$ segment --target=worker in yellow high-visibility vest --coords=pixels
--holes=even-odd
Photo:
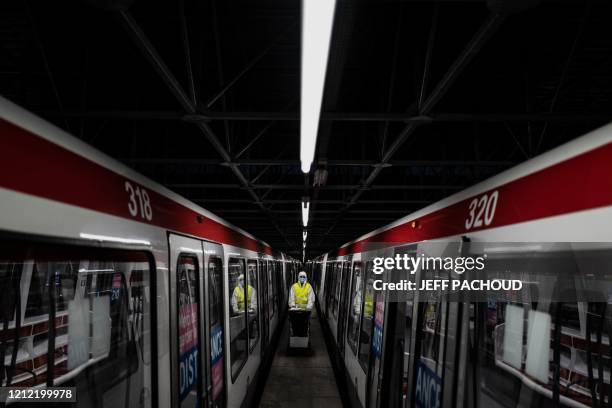
[[[289,295],[289,299],[288,303],[290,308],[298,308],[307,310],[311,310],[314,304],[314,292],[311,286],[307,281],[307,276],[305,272],[301,271],[298,275],[298,282],[292,285]]]
[[[231,300],[232,309],[235,314],[244,312],[245,306],[249,312],[256,310],[257,306],[257,297],[255,289],[251,285],[247,285],[246,292],[246,297],[245,299],[244,279],[244,275],[240,274],[237,280],[237,285],[234,289]]]
[[[373,315],[373,297],[372,293],[367,292],[366,295],[365,300],[366,298],[364,310],[364,315],[371,318]]]

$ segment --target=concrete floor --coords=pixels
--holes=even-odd
[[[260,407],[267,408],[314,408],[342,408],[342,404],[335,378],[324,340],[323,335],[316,311],[312,312],[310,323],[310,351],[287,353],[288,335],[288,320],[284,327],[261,400]]]

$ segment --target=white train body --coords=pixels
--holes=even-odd
[[[583,136],[346,244],[337,250],[323,255],[308,264],[314,276],[318,304],[336,344],[335,351],[348,383],[353,404],[365,407],[404,407],[427,406],[462,407],[568,406],[584,408],[609,400],[603,388],[610,387],[610,317],[605,311],[612,288],[609,260],[612,254],[612,124]],[[554,288],[555,272],[512,269],[518,259],[558,259],[560,255],[597,258],[603,269],[589,275],[579,269],[574,289],[578,293],[585,279],[600,279],[598,293],[583,293],[582,302],[544,302],[545,297],[553,297],[542,284],[538,299],[520,298],[510,305],[490,299],[486,302],[425,302],[417,293],[407,302],[388,302],[390,292],[376,293],[371,288],[371,263],[374,257],[392,257],[398,253],[441,255],[448,242],[471,256],[488,254],[490,260],[505,260],[508,270],[499,273],[499,277],[519,279],[528,287],[530,279],[544,281],[546,275]],[[504,336],[506,324],[526,335],[511,339]],[[527,338],[548,340],[551,345],[538,350]],[[438,391],[423,399],[423,381]],[[519,351],[514,361],[506,354],[512,347]],[[424,276],[418,271],[411,279],[418,283]],[[364,296],[370,296],[370,310],[366,311]],[[471,353],[482,353],[481,360],[474,361]],[[480,329],[478,341],[471,337]],[[358,327],[351,338],[350,327]],[[516,313],[524,318],[505,317]],[[355,305],[362,310],[352,314]],[[555,306],[562,312],[556,318]]]
[[[249,234],[148,179],[8,101],[0,99],[0,246],[0,281],[6,301],[1,305],[0,338],[5,367],[0,384],[19,386],[74,386],[77,390],[77,406],[131,406],[154,407],[192,406],[239,407],[252,392],[263,358],[267,357],[286,303],[287,283],[297,263]],[[256,306],[247,298],[238,312],[230,307],[239,268],[254,290]],[[222,282],[212,281],[212,270],[220,266]],[[220,307],[222,313],[215,326],[210,325]],[[220,289],[222,296],[213,302]]]

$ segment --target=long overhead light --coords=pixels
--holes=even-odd
[[[137,244],[142,245],[149,246],[151,245],[150,241],[137,239],[132,239],[120,237],[109,236],[93,234],[83,233],[79,233],[80,237],[84,239],[88,239],[92,240],[114,242],[126,244]]]
[[[302,204],[302,213],[303,227],[307,227],[309,218],[309,202],[307,201],[303,201]]]
[[[302,171],[308,174],[314,158],[326,71],[330,44],[336,0],[302,0],[302,38],[301,83],[301,137],[300,154]]]

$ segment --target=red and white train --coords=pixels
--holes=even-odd
[[[0,97],[0,339],[0,386],[76,386],[77,407],[237,407],[251,400],[262,365],[273,352],[272,348],[286,304],[287,285],[292,282],[298,263],[249,234],[162,187],[7,100]]]
[[[364,407],[577,407],[607,407],[612,405],[610,378],[612,370],[610,343],[612,336],[612,141],[612,125],[608,125],[350,242],[335,251],[322,255],[307,264],[317,292],[317,305],[335,346],[334,356],[347,384],[352,405]],[[487,293],[487,299],[448,302],[443,295],[420,298],[422,292],[413,292],[405,301],[389,301],[391,292],[374,290],[373,261],[375,257],[392,257],[397,254],[442,256],[449,248],[459,249],[466,256],[487,256],[487,278],[521,279],[524,289],[501,300]],[[571,290],[575,301],[555,301],[552,291]],[[415,275],[406,274],[405,278],[418,284],[426,276],[418,270]],[[441,271],[437,277],[450,277]]]

